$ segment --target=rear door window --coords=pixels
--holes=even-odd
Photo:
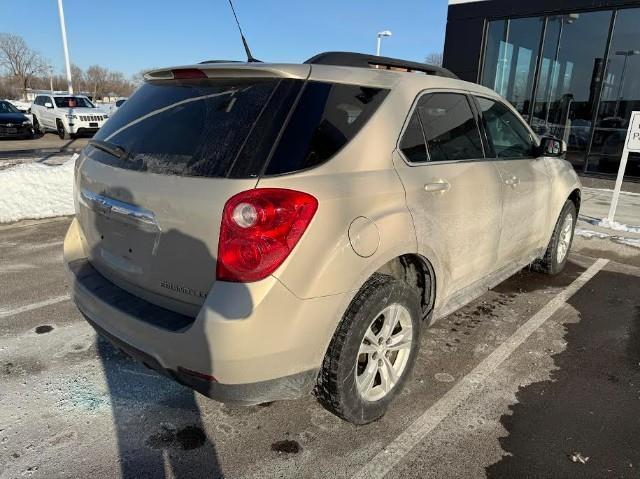
[[[454,161],[485,158],[480,135],[476,120],[466,95],[455,93],[434,93],[422,95],[419,100],[417,107],[427,143],[427,149],[430,161]]]

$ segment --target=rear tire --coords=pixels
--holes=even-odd
[[[577,216],[575,204],[571,200],[567,200],[560,214],[553,232],[551,239],[544,256],[532,264],[532,268],[536,271],[550,275],[555,275],[561,272],[565,267],[567,262],[573,239]]]
[[[412,369],[420,344],[421,304],[418,292],[406,283],[390,276],[376,273],[367,282],[352,301],[337,329],[326,354],[317,382],[315,393],[321,404],[328,410],[345,420],[359,425],[373,422],[384,415],[394,397],[400,392]]]

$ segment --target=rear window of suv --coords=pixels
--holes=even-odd
[[[248,178],[289,173],[317,166],[330,158],[355,136],[386,96],[387,90],[348,85],[287,79],[197,79],[147,82],[128,100],[94,137],[124,150],[120,158],[98,151],[91,158],[117,167],[154,173],[187,176]]]

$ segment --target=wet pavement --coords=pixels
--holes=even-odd
[[[68,300],[62,267],[61,244],[69,219],[0,229],[0,478],[39,477],[148,478],[221,477],[351,477],[384,452],[385,448],[456,386],[467,380],[467,375],[595,263],[602,252],[574,254],[564,274],[552,278],[524,270],[463,309],[443,319],[423,333],[421,351],[411,378],[387,415],[375,424],[357,428],[327,413],[312,397],[245,408],[223,405],[203,397],[135,363],[99,339]],[[493,373],[414,446],[390,472],[387,477],[640,477],[640,268],[615,262],[616,253],[610,253],[608,263],[494,369]],[[571,461],[579,453],[586,463]]]

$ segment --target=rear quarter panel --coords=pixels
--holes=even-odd
[[[417,252],[416,238],[412,220],[406,205],[404,188],[393,166],[392,153],[409,105],[397,100],[393,89],[386,100],[354,139],[325,164],[312,169],[294,174],[261,178],[257,187],[287,188],[306,192],[317,198],[319,205],[315,217],[298,244],[282,266],[273,274],[301,299],[344,293],[359,289],[369,276],[388,261],[399,255]],[[379,236],[378,247],[370,257],[362,257],[356,253],[350,244],[349,227],[357,217],[366,217],[374,223]]]

